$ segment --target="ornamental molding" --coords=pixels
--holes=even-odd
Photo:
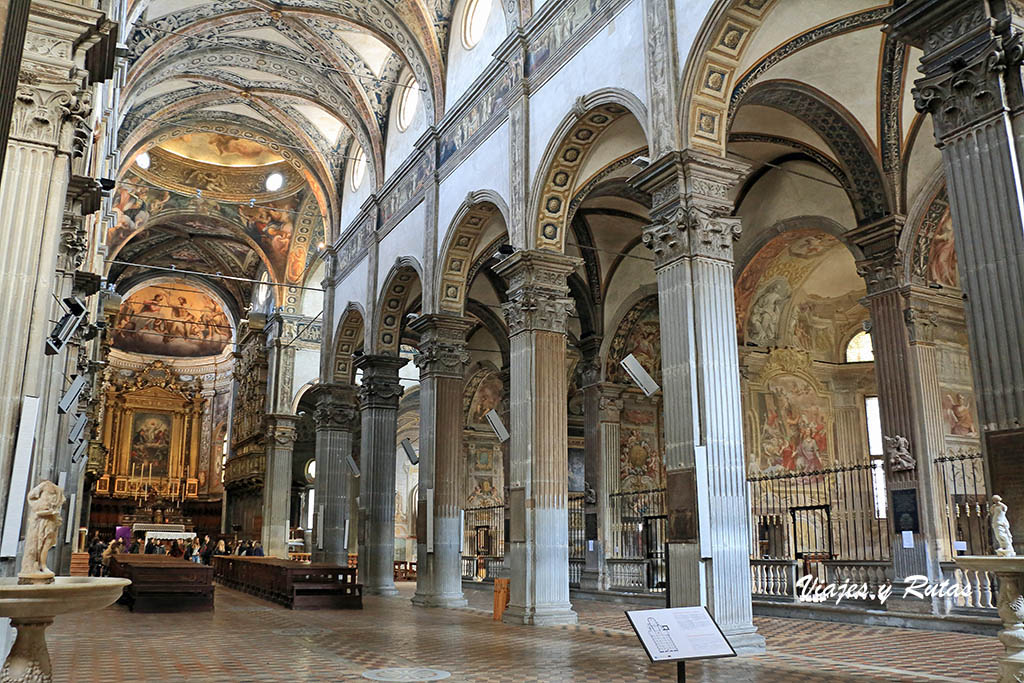
[[[420,335],[419,354],[414,357],[414,362],[421,372],[421,378],[439,376],[462,379],[470,357],[467,347],[466,335],[474,325],[474,321],[465,317],[433,314],[418,317],[409,327]]]
[[[407,359],[395,356],[379,355],[364,355],[355,360],[354,366],[364,372],[358,390],[359,401],[361,409],[374,408],[390,409],[397,410],[399,401],[404,391],[399,379],[399,369],[407,363]]]
[[[29,85],[22,82],[16,90],[9,135],[12,140],[55,146],[76,158],[84,157],[92,133],[88,121],[92,111],[91,93],[86,90],[75,90],[70,83],[66,88],[51,90],[44,86]]]
[[[672,216],[647,226],[643,234],[643,242],[655,255],[655,268],[662,268],[685,258],[711,259],[733,263],[733,243],[742,235],[741,219],[706,212],[693,206],[689,210],[680,209]]]
[[[359,415],[355,388],[351,385],[339,384],[316,384],[309,390],[308,395],[315,404],[313,415],[317,430],[330,431],[352,431],[356,425],[356,421]]]

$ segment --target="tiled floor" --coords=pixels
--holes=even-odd
[[[625,620],[621,606],[589,601],[576,602],[580,626],[543,628],[505,626],[490,619],[491,594],[475,590],[466,591],[471,607],[464,610],[430,610],[411,607],[412,584],[402,584],[402,596],[395,598],[366,597],[363,611],[290,611],[218,585],[215,613],[134,614],[118,605],[95,613],[60,618],[47,630],[56,681],[324,681],[361,680],[365,670],[392,667],[429,667],[451,672],[450,681],[675,681],[674,664],[650,664]],[[767,682],[838,681],[994,681],[1000,647],[996,638],[783,619],[757,619],[770,651],[766,655],[687,664],[687,681]]]

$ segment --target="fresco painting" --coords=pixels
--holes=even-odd
[[[621,366],[620,361],[632,353],[644,368],[657,382],[661,383],[661,342],[657,296],[651,296],[636,304],[624,317],[620,323],[611,344],[606,374],[608,381],[632,385],[632,381]]]
[[[219,355],[232,337],[232,327],[220,304],[200,290],[177,283],[172,286],[151,285],[136,291],[123,301],[113,326],[112,343],[114,347],[123,351],[167,356],[188,357]]]
[[[948,209],[939,224],[928,248],[928,255],[927,278],[929,282],[936,283],[948,287],[960,287],[951,215]]]
[[[162,148],[178,156],[221,166],[261,166],[281,162],[283,158],[258,142],[220,133],[195,132],[184,135],[160,144]]]
[[[769,379],[764,389],[755,393],[758,430],[755,445],[756,462],[750,463],[751,474],[776,474],[819,470],[830,465],[833,459],[830,430],[833,419],[830,403],[827,397],[818,394],[806,378],[789,374],[779,374]]]
[[[497,408],[502,400],[503,386],[500,378],[496,375],[490,375],[479,384],[472,398],[469,411],[469,424],[486,424],[485,415],[493,409]]]

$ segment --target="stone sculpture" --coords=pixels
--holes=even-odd
[[[995,545],[995,555],[1002,557],[1011,557],[1015,556],[1010,526],[1006,516],[1007,507],[1002,501],[1001,496],[993,495],[988,507]]]
[[[909,449],[909,442],[907,438],[901,435],[897,435],[893,437],[883,437],[887,446],[889,462],[892,471],[905,471],[914,470],[916,466],[914,458]]]
[[[63,491],[50,481],[44,480],[32,489],[27,496],[29,510],[22,564],[18,577],[19,584],[54,583],[54,573],[46,565],[47,553],[56,543],[62,520],[60,514],[65,498]]]

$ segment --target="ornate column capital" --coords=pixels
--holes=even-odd
[[[582,259],[544,250],[516,251],[493,269],[509,282],[508,301],[502,307],[512,337],[526,331],[539,330],[565,334],[567,319],[575,310],[573,299],[568,296],[567,276],[582,264]]]
[[[361,383],[358,392],[361,409],[372,408],[384,408],[397,409],[399,401],[403,393],[403,388],[400,383],[398,372],[400,368],[407,364],[408,359],[387,355],[364,355],[354,360],[355,367],[363,372]]]
[[[313,386],[309,391],[309,395],[315,406],[313,417],[318,431],[352,431],[358,417],[358,405],[355,387],[347,384],[337,384],[321,383]]]
[[[937,311],[929,307],[918,304],[910,303],[904,311],[904,318],[908,331],[911,344],[928,344],[934,341],[939,321],[939,315]]]
[[[1021,104],[1010,100],[1021,99],[1020,67],[1024,54],[1020,32],[1024,24],[1024,8],[1018,0],[991,3],[984,0],[912,0],[893,12],[884,29],[901,40],[922,49],[921,70],[925,77],[916,81],[912,93],[917,111],[932,113],[936,138],[941,141],[958,134],[964,129]],[[1003,76],[1016,82],[1017,87],[1003,89]]]
[[[413,359],[423,378],[440,376],[461,379],[464,375],[465,368],[470,358],[467,348],[466,335],[475,323],[471,318],[448,314],[429,314],[418,317],[408,326],[420,335],[419,354]]]
[[[849,232],[846,237],[864,253],[864,258],[857,262],[858,273],[865,281],[869,297],[901,287],[905,281],[904,274],[904,253],[898,248],[899,237],[906,219],[900,215],[890,215],[876,222],[861,226]]]
[[[629,180],[633,187],[652,196],[652,224],[644,230],[644,242],[655,255],[657,268],[669,265],[682,258],[695,257],[732,261],[732,244],[741,234],[740,218],[730,216],[734,206],[729,193],[749,171],[749,165],[691,150],[666,154]]]
[[[267,416],[267,434],[270,445],[282,448],[292,448],[296,439],[296,425],[299,418],[294,415],[280,414],[271,414]]]

